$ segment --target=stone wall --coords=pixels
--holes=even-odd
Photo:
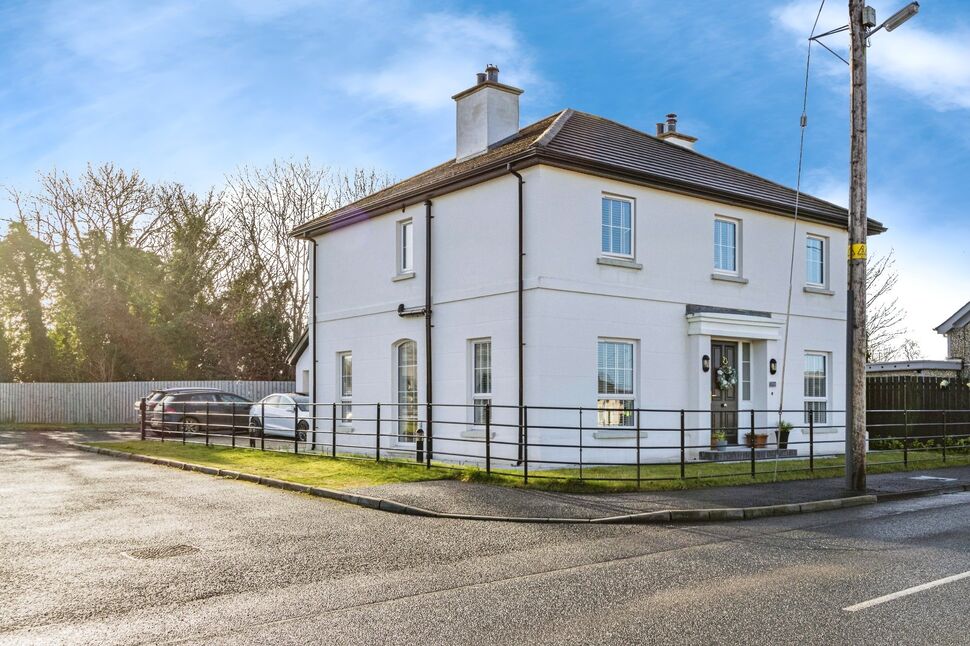
[[[964,360],[964,376],[970,376],[970,325],[960,328],[956,328],[952,330],[947,334],[948,346],[948,358],[956,358]]]

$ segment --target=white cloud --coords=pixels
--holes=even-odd
[[[511,84],[534,86],[538,80],[532,69],[519,36],[509,20],[494,16],[461,15],[448,13],[429,13],[409,25],[395,38],[387,41],[396,45],[386,51],[373,70],[348,75],[343,78],[344,88],[353,94],[370,97],[384,103],[400,104],[423,110],[433,110],[451,106],[450,96],[473,84],[475,73],[483,70],[486,64],[493,63],[501,68],[501,81]]]
[[[920,99],[936,110],[970,109],[970,32],[958,30],[945,33],[932,31],[920,26],[918,16],[893,33],[881,32],[874,36],[868,52],[869,74],[875,78],[887,82]],[[773,11],[774,21],[798,39],[803,46],[811,30],[818,8],[818,0],[798,0]],[[828,3],[822,13],[816,34],[848,23],[847,11],[842,4]],[[825,38],[825,43],[847,57],[848,36],[844,33]],[[896,4],[874,2],[880,21],[890,16]],[[829,56],[826,52],[819,50],[818,56]],[[830,57],[838,65],[845,69],[842,63]],[[825,65],[831,71],[831,65]]]

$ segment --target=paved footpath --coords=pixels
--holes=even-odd
[[[400,516],[247,483],[77,451],[49,433],[0,433],[0,644],[194,644],[562,644],[966,644],[970,588],[970,492],[803,515],[760,519],[748,522],[663,525],[511,524]]]

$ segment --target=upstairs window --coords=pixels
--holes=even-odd
[[[398,238],[398,274],[405,274],[414,272],[413,257],[413,220],[404,220],[399,223]]]
[[[737,250],[737,239],[738,223],[732,220],[717,218],[714,223],[714,269],[719,272],[732,273],[738,273]]]
[[[633,415],[634,405],[634,343],[626,341],[600,340],[598,344],[597,359],[598,384],[597,393],[598,425],[602,427],[632,427],[634,423]]]
[[[824,239],[814,236],[808,236],[806,240],[806,283],[812,286],[821,287],[825,287],[825,243]]]
[[[633,206],[631,201],[603,196],[602,201],[601,228],[601,252],[606,255],[633,258]]]

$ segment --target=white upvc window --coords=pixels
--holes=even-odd
[[[828,420],[828,355],[823,353],[809,352],[805,354],[804,375],[804,391],[805,423],[811,422],[825,424]]]
[[[630,259],[634,258],[634,250],[635,218],[633,201],[617,197],[606,196],[602,197],[601,215],[601,251],[603,255]]]
[[[825,288],[826,284],[826,242],[825,238],[813,235],[808,235],[806,239],[805,257],[806,265],[806,285]]]
[[[413,340],[405,340],[398,343],[394,349],[396,404],[396,412],[398,431],[397,436],[398,442],[405,443],[415,442],[418,425],[418,405],[417,382],[418,377],[417,346]]]
[[[398,232],[397,236],[398,242],[398,274],[408,274],[414,272],[414,251],[413,222],[411,219],[403,220],[398,223]]]
[[[751,364],[751,342],[741,342],[741,374],[740,378],[741,392],[741,401],[751,401],[752,397],[751,392]]]
[[[339,423],[343,425],[350,425],[353,419],[352,410],[352,352],[341,352],[337,354],[337,361],[338,375],[337,384],[339,407]]]
[[[492,345],[490,339],[479,339],[472,341],[470,345],[471,359],[471,401],[473,408],[473,425],[478,426],[485,426],[485,406],[491,403],[492,397]]]
[[[628,428],[634,426],[635,392],[635,343],[631,341],[604,339],[600,339],[597,348],[597,418],[598,426],[609,428]]]
[[[714,262],[715,272],[740,275],[739,250],[739,238],[740,224],[738,220],[720,217],[716,217],[714,221],[714,236],[713,240]]]

